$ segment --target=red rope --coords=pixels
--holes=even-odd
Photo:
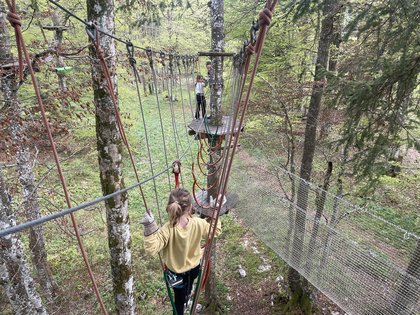
[[[39,86],[33,69],[29,54],[25,45],[21,29],[21,24],[19,16],[16,13],[16,7],[15,0],[6,0],[9,11],[7,14],[7,18],[14,28],[19,58],[19,78],[23,80],[23,58],[25,59],[32,81],[38,104],[40,108],[42,119],[49,139],[58,173],[65,197],[68,208],[72,208],[70,197],[61,167],[56,147],[46,115],[45,108],[41,98]],[[71,219],[75,233],[81,253],[93,286],[94,291],[101,308],[103,314],[108,314],[99,292],[96,282],[81,239],[77,223],[74,214],[70,214]]]

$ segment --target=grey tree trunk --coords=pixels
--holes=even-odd
[[[4,237],[0,237],[0,283],[4,289],[13,309],[13,313],[17,315],[22,315],[26,314],[31,315],[36,314],[41,315],[48,314],[42,303],[41,299],[35,289],[33,280],[29,269],[26,262],[22,244],[15,233]],[[11,202],[11,197],[8,193],[6,185],[3,178],[2,167],[0,164],[0,229],[4,229],[16,225],[16,221],[14,217]]]
[[[334,17],[338,10],[338,0],[325,0],[323,7],[323,17],[318,48],[313,88],[308,111],[302,160],[301,165],[300,177],[304,180],[300,182],[297,194],[297,206],[300,210],[296,212],[295,223],[295,228],[293,238],[292,255],[296,267],[299,268],[300,266],[303,249],[305,229],[307,204],[308,204],[308,186],[305,181],[311,180],[312,166],[316,143],[316,134],[318,118],[324,88],[325,76],[324,72],[328,65],[328,59],[333,30],[333,23]],[[291,267],[289,269],[289,285],[293,294],[302,294],[304,289],[301,284],[299,271]]]
[[[94,92],[97,144],[100,178],[103,194],[107,195],[125,187],[122,172],[122,142],[116,122],[116,114],[103,72],[98,62],[92,61],[92,82]],[[136,314],[135,306],[131,254],[131,235],[129,221],[127,193],[124,193],[105,201],[108,231],[108,239],[110,254],[110,259],[113,281],[113,290],[117,314]],[[114,4],[112,0],[101,1],[97,0],[87,0],[87,8],[88,20],[93,22],[100,28],[110,34],[114,34]],[[115,56],[116,52],[114,40],[110,37],[100,35],[100,44],[107,62],[115,89],[114,94],[117,90],[115,68],[116,60]],[[90,51],[93,60],[97,60],[95,48],[91,46]]]
[[[40,217],[40,208],[38,203],[38,199],[30,151],[28,145],[24,142],[25,136],[21,115],[22,109],[17,95],[18,85],[16,75],[12,69],[9,71],[5,73],[1,81],[1,89],[5,103],[4,106],[8,116],[12,143],[16,150],[16,159],[19,178],[19,182],[22,188],[23,202],[26,218],[29,221]],[[42,225],[40,225],[29,229],[29,245],[32,257],[32,261],[36,271],[38,280],[43,290],[44,296],[51,303],[58,288],[54,282],[49,266],[48,268],[47,252],[45,246],[44,234]],[[5,14],[0,12],[0,63],[6,63],[12,61],[13,57],[11,53],[9,34],[6,25]]]
[[[223,57],[212,57],[212,69],[210,72],[210,111],[213,125],[222,126],[222,103],[223,81]],[[211,50],[215,52],[224,52],[224,0],[212,0],[211,3]]]
[[[212,57],[212,68],[210,71],[210,103],[211,123],[218,126],[222,126],[222,103],[223,81],[223,57]],[[224,52],[224,0],[211,0],[211,50],[217,52]],[[216,310],[218,306],[217,301],[216,278],[214,270],[216,265],[216,241],[214,238],[212,245],[210,259],[210,274],[205,289],[205,294],[206,306],[211,310]],[[218,172],[214,172],[216,166],[209,166],[208,171],[212,175],[208,176],[208,185],[209,187],[218,182]],[[219,158],[216,156],[221,154],[221,150],[217,148],[210,153],[209,158],[210,163]],[[208,197],[212,196],[215,200],[218,188],[218,185],[214,185],[212,189],[209,190]],[[209,142],[212,147],[217,146],[218,140],[218,136],[213,136]]]

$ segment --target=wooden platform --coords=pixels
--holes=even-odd
[[[196,196],[197,200],[200,205],[197,205],[194,200],[193,205],[196,212],[197,213],[203,216],[207,217],[211,216],[213,210],[209,208],[203,208],[202,206],[206,207],[210,206],[207,200],[207,192],[202,190],[197,192]],[[237,203],[238,203],[239,198],[237,194],[228,194],[230,193],[226,194],[226,202],[220,210],[220,214],[218,215],[223,215],[228,213],[230,209],[235,208]]]
[[[231,117],[229,116],[223,116],[223,118],[222,122],[223,122],[222,126],[215,126],[210,124],[208,120],[207,119],[204,123],[204,119],[195,119],[191,121],[188,125],[189,128],[193,131],[194,131],[194,134],[205,134],[209,133],[213,135],[225,135],[230,133],[232,128],[232,123],[234,123],[230,121]],[[234,135],[238,132],[239,126],[239,121],[236,121],[235,126]]]

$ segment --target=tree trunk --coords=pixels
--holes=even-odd
[[[104,195],[110,194],[125,187],[122,172],[122,142],[116,122],[116,115],[110,93],[117,93],[115,66],[116,60],[115,56],[116,52],[114,40],[108,36],[100,35],[100,45],[103,50],[106,61],[110,71],[111,78],[114,84],[115,91],[109,91],[102,69],[97,61],[92,63],[92,81],[94,94],[98,158],[102,190]],[[108,239],[110,254],[110,261],[113,280],[113,291],[117,314],[135,314],[134,288],[131,257],[131,234],[129,224],[127,193],[124,193],[105,201],[108,231]],[[110,34],[114,34],[114,4],[112,0],[101,1],[97,0],[87,0],[87,8],[88,20],[93,22],[101,29]],[[90,55],[96,60],[97,56],[94,46],[90,46]]]
[[[333,208],[329,225],[332,228],[329,228],[323,248],[322,258],[321,259],[320,266],[324,266],[326,262],[329,252],[330,247],[332,242],[332,238],[334,237],[335,233],[333,229],[337,223],[339,211],[340,203],[342,202],[343,190],[343,179],[345,171],[345,166],[347,162],[348,158],[348,153],[349,149],[348,145],[345,145],[342,152],[341,156],[341,160],[339,166],[339,171],[337,175],[337,191],[334,200],[333,204]]]
[[[212,57],[212,68],[210,71],[210,90],[211,88],[210,100],[211,124],[221,126],[222,124],[222,114],[221,109],[222,103],[223,81],[223,57]],[[211,50],[221,52],[224,50],[224,0],[211,0],[211,25],[212,29]],[[216,278],[214,270],[216,265],[216,241],[214,238],[211,250],[210,261],[210,271],[209,278],[206,284],[205,293],[206,306],[211,310],[216,310],[218,306],[217,301]],[[218,181],[218,173],[214,171],[217,166],[210,166],[207,171],[214,174],[208,177],[207,181],[209,187]],[[209,160],[211,164],[218,159],[217,155],[221,154],[221,150],[218,148],[209,154]],[[218,136],[209,135],[209,142],[212,147],[217,146],[218,140]],[[218,184],[208,191],[208,199],[211,195],[215,200],[218,189]]]
[[[314,83],[309,106],[305,131],[305,135],[303,153],[301,164],[300,176],[303,180],[299,184],[297,196],[297,206],[298,210],[295,219],[295,227],[293,239],[292,256],[296,268],[300,269],[301,257],[303,250],[305,230],[307,204],[308,202],[308,185],[306,181],[311,180],[312,165],[315,151],[317,123],[325,81],[325,69],[327,69],[331,37],[333,30],[333,24],[334,16],[337,11],[338,4],[338,0],[324,0],[323,13],[324,18],[322,23],[321,28],[314,79]],[[291,266],[289,269],[289,285],[293,294],[301,294],[304,289],[301,284],[299,272]]]
[[[321,217],[323,213],[326,199],[326,193],[327,193],[332,173],[333,166],[332,162],[328,162],[327,170],[324,179],[324,183],[321,192],[317,192],[316,203],[316,212],[314,220],[313,227],[309,244],[308,248],[308,252],[306,262],[306,273],[308,276],[311,272],[313,264],[312,261],[313,257],[312,257],[315,251],[316,240],[317,240],[319,228]]]
[[[5,107],[9,118],[10,133],[13,145],[16,150],[16,160],[19,179],[22,188],[23,202],[27,221],[36,219],[40,217],[40,210],[31,160],[30,150],[24,140],[25,138],[21,115],[22,109],[17,95],[18,85],[15,72],[11,71],[5,73],[1,81],[1,89],[5,103]],[[58,288],[54,282],[49,266],[48,268],[47,252],[45,246],[43,227],[42,224],[29,229],[29,245],[32,255],[32,259],[37,275],[38,281],[41,285],[44,294],[47,300],[51,303]],[[14,58],[11,53],[9,34],[6,25],[4,14],[0,12],[0,37],[1,41],[0,50],[0,60],[2,64],[5,61],[10,61]]]
[[[212,68],[210,72],[210,111],[212,119],[212,124],[218,126],[222,126],[222,103],[223,81],[223,57],[212,57]],[[224,0],[211,0],[211,36],[212,34],[211,43],[211,50],[215,52],[224,52]]]
[[[42,304],[41,299],[35,290],[34,283],[29,269],[26,262],[22,244],[15,233],[0,238],[0,283],[9,299],[14,314],[18,315],[31,314],[45,315],[48,313]],[[15,225],[16,221],[13,215],[11,203],[11,196],[7,193],[7,188],[3,179],[2,168],[0,164],[0,229],[4,229]]]

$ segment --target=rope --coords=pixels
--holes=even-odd
[[[176,154],[179,155],[179,151],[177,139],[178,139],[180,145],[182,150],[182,145],[180,141],[175,118],[174,106],[173,97],[173,82],[174,78],[173,65],[173,54],[169,54],[169,72],[170,74],[168,78],[169,86],[169,99],[171,118],[172,127],[175,146]],[[183,179],[181,175],[181,181],[183,186],[184,186]]]
[[[190,69],[191,64],[193,67],[194,63],[189,61],[191,60],[189,58],[185,63],[183,58],[184,71],[185,69],[187,82],[188,90],[187,88],[188,93],[190,108],[191,112],[191,116],[192,118],[194,117],[194,113],[192,103],[191,91],[190,86],[191,86],[189,73],[193,75],[193,68]]]
[[[160,100],[157,92],[156,90],[155,96],[156,94],[156,99],[159,117],[163,146],[165,161],[166,165],[168,165],[168,156],[167,152],[165,136],[162,117],[160,104]],[[153,61],[153,54],[151,49],[147,49],[146,53],[149,59],[149,63],[152,73],[152,75],[155,87],[157,87],[157,81],[156,72]],[[171,190],[171,183],[169,173],[168,175],[167,173],[169,190]],[[162,62],[164,62],[164,58],[165,54],[161,51],[160,55],[162,59]]]
[[[168,165],[168,166],[153,176],[125,188],[104,196],[99,197],[90,201],[83,203],[77,206],[62,210],[57,212],[50,215],[45,216],[5,229],[0,230],[0,238],[10,234],[17,233],[23,230],[45,223],[75,212],[97,204],[106,200],[114,197],[138,187],[156,178],[171,169],[172,169],[172,165]],[[188,147],[178,159],[179,161],[183,160],[187,153]]]
[[[176,57],[177,65],[179,76],[179,88],[181,100],[182,107],[182,111],[184,123],[185,130],[186,134],[188,134],[186,117],[185,112],[183,95],[182,90],[182,78],[181,69],[179,61],[180,57],[178,54]],[[191,148],[190,151],[191,161],[193,158],[193,154]],[[189,144],[191,140],[190,137],[187,137],[188,142]],[[187,89],[188,91],[188,87],[187,85]]]
[[[179,188],[180,185],[179,180],[179,176],[181,172],[181,163],[178,159],[177,161],[173,162],[172,166],[173,170],[172,171],[175,177],[175,188]]]
[[[128,54],[129,62],[132,69],[135,80],[136,89],[138,98],[140,111],[142,119],[145,136],[146,145],[148,154],[148,158],[152,177],[154,176],[154,170],[151,155],[148,136],[147,128],[144,114],[139,86],[140,77],[138,71],[136,67],[136,60],[134,56],[134,47],[131,42],[128,42],[126,46]],[[153,184],[158,213],[160,226],[162,224],[162,220],[159,201],[157,190],[156,182],[153,177]],[[155,85],[155,90],[157,94],[157,88]]]
[[[9,12],[7,14],[7,18],[14,29],[16,38],[19,58],[19,77],[21,81],[23,78],[23,57],[25,59],[31,78],[44,125],[45,126],[53,154],[57,170],[68,207],[71,208],[71,200],[64,177],[55,144],[47,118],[45,108],[41,97],[40,90],[25,43],[22,33],[20,18],[16,13],[16,5],[15,0],[6,0]],[[73,214],[71,214],[71,220],[82,256],[91,281],[93,286],[94,291],[103,314],[108,314],[105,306],[99,292],[98,287],[85,251],[76,220]]]
[[[74,14],[74,13],[57,2],[53,0],[47,0],[65,12],[70,16],[74,18],[89,28],[91,27],[91,24],[87,22],[78,16]],[[97,27],[97,31],[104,35],[114,39],[115,40],[121,43],[126,44],[129,42],[107,32]],[[137,45],[133,45],[134,48],[140,49],[144,51],[146,51],[149,49]]]

